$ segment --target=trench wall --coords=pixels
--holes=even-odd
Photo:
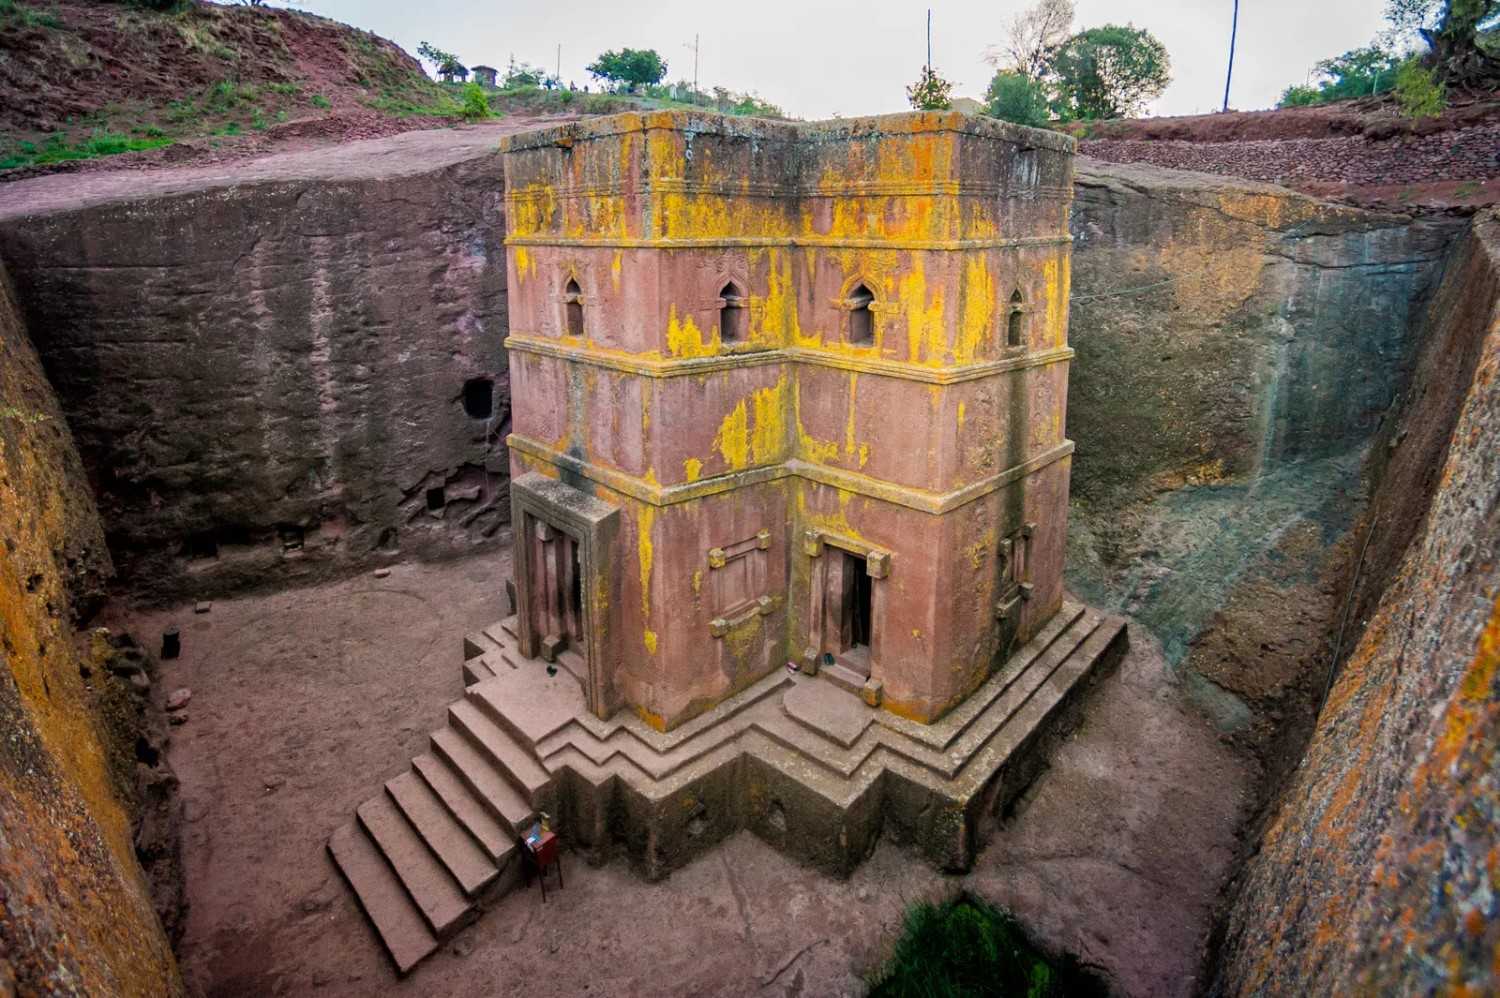
[[[1500,911],[1497,907],[1496,827],[1500,827],[1500,446],[1500,214],[1483,215],[1455,250],[1428,316],[1421,358],[1399,414],[1382,439],[1379,485],[1361,528],[1362,544],[1346,650],[1308,746],[1242,876],[1227,917],[1219,980],[1224,993],[1390,994],[1491,994],[1500,988]]]
[[[87,636],[76,634],[76,622],[96,605],[112,568],[100,523],[67,422],[22,325],[9,280],[0,267],[0,645],[5,667],[0,669],[0,994],[172,995],[182,991],[176,966],[137,858],[129,799],[134,792],[137,762],[106,716],[111,708],[131,713]]]
[[[437,558],[495,542],[508,520],[508,386],[505,363],[506,300],[500,167],[493,138],[425,150],[401,136],[376,153],[369,144],[238,171],[234,178],[203,171],[187,180],[122,182],[66,200],[12,198],[0,215],[0,258],[9,261],[32,337],[71,424],[98,501],[123,585],[138,599],[160,601],[311,580],[401,554]]]
[[[1188,690],[1223,730],[1256,746],[1273,772],[1296,758],[1299,733],[1284,722],[1300,713],[1325,671],[1348,558],[1349,534],[1367,494],[1370,446],[1389,420],[1414,360],[1422,311],[1462,222],[1378,213],[1319,201],[1282,188],[1146,166],[1113,165],[1082,159],[1077,174],[1071,340],[1077,351],[1069,399],[1069,436],[1076,440],[1068,561],[1069,584],[1091,603],[1129,613],[1158,639]]]

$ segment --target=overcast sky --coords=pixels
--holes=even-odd
[[[555,68],[560,43],[562,78],[581,85],[590,81],[584,68],[603,49],[654,47],[669,63],[669,80],[693,78],[693,36],[700,36],[699,85],[753,91],[800,118],[881,113],[906,109],[904,86],[916,77],[925,59],[925,3],[889,0],[755,0],[730,4],[701,0],[533,0],[523,3],[513,0],[301,0],[288,4],[391,37],[413,54],[422,40],[455,53],[468,65],[487,64],[504,69],[510,57]],[[1367,44],[1380,29],[1383,0],[1242,0],[1232,106],[1245,110],[1273,106],[1284,86],[1303,81],[1315,61]],[[1152,110],[1157,114],[1188,114],[1216,110],[1222,98],[1233,0],[1078,0],[1078,27],[1130,22],[1161,38],[1172,58],[1172,85]],[[1009,22],[1030,0],[934,0],[933,5],[933,64],[956,84],[955,95],[981,96],[992,72],[981,57],[986,46],[1003,40]]]

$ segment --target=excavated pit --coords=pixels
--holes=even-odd
[[[1403,440],[1446,455],[1461,404],[1423,408],[1441,343],[1467,345],[1474,398],[1493,398],[1493,307],[1451,305],[1493,279],[1493,226],[1361,211],[1222,177],[1082,163],[1075,205],[1070,435],[1077,440],[1068,583],[1079,598],[1132,617],[1132,650],[1091,695],[1078,734],[1060,746],[968,875],[945,878],[887,842],[842,882],[800,866],[744,833],[652,885],[615,860],[594,868],[567,854],[567,887],[543,905],[534,890],[513,895],[420,968],[406,986],[432,993],[473,993],[513,979],[542,994],[607,993],[843,993],[878,962],[907,901],[966,889],[1011,908],[1045,944],[1076,953],[1130,994],[1194,994],[1215,973],[1233,994],[1266,982],[1264,954],[1289,940],[1307,966],[1331,945],[1312,926],[1280,923],[1276,908],[1303,894],[1337,895],[1374,846],[1330,836],[1300,883],[1246,855],[1267,823],[1273,851],[1317,812],[1322,778],[1352,781],[1320,729],[1304,767],[1269,811],[1265,802],[1297,764],[1336,657],[1379,661],[1386,630],[1364,631],[1419,524],[1469,536],[1467,601],[1494,601],[1493,557],[1451,508],[1428,507],[1436,472],[1403,466]],[[91,490],[120,576],[105,622],[153,644],[170,624],[182,628],[182,657],[163,663],[154,698],[190,686],[194,696],[166,754],[181,781],[187,911],[178,955],[189,984],[213,994],[368,994],[396,986],[396,976],[322,848],[377,780],[397,775],[461,690],[461,635],[504,618],[507,547],[505,296],[495,129],[415,134],[216,170],[43,178],[0,189],[0,246],[26,328],[82,460],[39,449],[36,429],[0,407],[7,459],[64,468],[68,501],[88,509],[46,521],[54,540],[0,554],[18,594],[6,637],[51,627],[66,641],[89,623],[90,599],[75,585],[76,623],[63,615],[50,570],[28,591],[45,548],[63,576],[83,577],[98,560]],[[170,962],[145,910],[150,890],[128,874],[118,887],[137,909],[128,953],[83,959],[88,973],[144,980]],[[63,754],[53,787],[85,823],[103,807],[100,774]],[[1382,772],[1405,775],[1431,744],[1378,730],[1366,750]],[[1418,717],[1453,697],[1455,670],[1438,684],[1402,690],[1402,711]],[[26,673],[17,707],[44,734],[57,717]],[[1494,746],[1493,690],[1469,700],[1477,744]],[[1469,455],[1473,505],[1494,504],[1495,469]],[[27,840],[40,883],[58,882],[52,844]],[[1446,834],[1439,823],[1402,830],[1411,857]],[[1442,654],[1465,661],[1482,622],[1445,638]],[[1320,725],[1344,731],[1352,696],[1335,692]],[[1409,901],[1436,948],[1449,924]],[[1374,965],[1344,954],[1338,966],[1351,987]],[[1459,330],[1425,318],[1430,300],[1458,314]],[[1494,423],[1471,416],[1467,440],[1494,441]],[[1228,926],[1217,963],[1204,964],[1217,923]],[[1366,522],[1385,522],[1363,571]],[[1420,588],[1404,595],[1411,613],[1440,598]],[[1426,980],[1400,962],[1378,968],[1393,979]],[[126,854],[118,815],[101,832]],[[1382,480],[1402,498],[1370,501]],[[75,657],[43,668],[81,674]],[[99,710],[75,691],[77,718]]]

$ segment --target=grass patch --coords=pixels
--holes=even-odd
[[[41,10],[20,3],[16,0],[0,0],[0,24],[13,24],[23,27],[37,27],[51,29],[60,29],[66,26],[55,10]]]
[[[310,99],[310,103],[315,107],[322,109],[327,109],[332,106],[332,102],[324,94],[314,94]]]
[[[890,959],[869,982],[871,998],[1011,998],[1105,998],[1109,992],[1103,981],[1087,971],[1071,955],[1058,962],[1050,959],[1031,943],[1012,917],[979,899],[964,894],[940,905],[923,902],[910,907],[905,916],[903,933]]]
[[[170,144],[172,140],[163,136],[149,136],[135,137],[98,129],[87,138],[74,143],[61,134],[54,134],[39,144],[27,141],[20,142],[0,158],[0,171],[28,166],[42,166],[68,161],[83,160],[157,148]]]
[[[399,118],[416,116],[459,117],[463,115],[464,107],[461,101],[441,91],[429,92],[398,89],[389,89],[365,101],[366,105],[385,114]]]

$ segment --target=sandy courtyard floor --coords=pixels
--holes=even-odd
[[[1188,995],[1197,991],[1202,952],[1248,802],[1249,768],[1185,707],[1149,634],[1133,627],[1131,651],[1117,673],[1092,692],[1085,718],[967,877],[943,877],[912,855],[886,843],[845,883],[800,866],[745,832],[657,885],[641,881],[622,860],[597,869],[565,854],[566,887],[543,903],[536,887],[515,892],[401,981],[323,847],[329,834],[421,748],[461,693],[461,635],[501,618],[509,556],[502,552],[450,563],[396,565],[384,580],[367,575],[312,588],[219,601],[204,615],[184,607],[114,617],[149,645],[170,622],[182,627],[183,655],[164,665],[157,696],[186,685],[194,695],[169,751],[185,803],[184,856],[190,907],[179,955],[190,986],[203,995],[510,995],[856,995],[892,940],[907,903],[967,888],[1011,909],[1047,944],[1069,948],[1131,995]]]

